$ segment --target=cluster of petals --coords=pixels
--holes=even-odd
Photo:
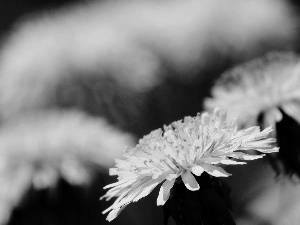
[[[230,175],[220,166],[227,165],[246,164],[241,160],[253,160],[263,157],[265,153],[277,152],[279,148],[272,146],[276,139],[268,138],[268,134],[273,130],[270,126],[261,132],[259,127],[253,127],[238,131],[235,121],[227,122],[227,114],[226,110],[216,108],[212,114],[204,113],[195,117],[187,117],[182,121],[173,122],[170,126],[164,126],[164,130],[158,129],[141,139],[136,147],[132,148],[127,148],[125,152],[125,159],[117,159],[115,168],[110,168],[110,175],[118,175],[118,181],[103,187],[110,190],[102,197],[108,200],[116,196],[117,198],[114,203],[102,213],[109,213],[106,219],[110,221],[117,217],[122,210],[131,202],[135,202],[146,196],[158,185],[163,182],[157,200],[157,205],[163,205],[168,199],[170,195],[170,191],[174,184],[177,178],[181,177],[182,181],[188,190],[195,191],[201,189],[194,176],[199,176],[204,172],[217,177],[226,177]],[[253,155],[244,153],[249,150],[256,150],[261,153]]]
[[[242,127],[257,125],[258,121],[265,127],[272,125],[282,120],[282,115],[281,110],[300,123],[300,56],[291,52],[271,52],[264,56],[238,66],[224,73],[212,89],[212,97],[205,100],[205,109],[210,110],[216,107],[228,108],[228,116],[232,118],[237,118],[238,124]]]
[[[71,185],[87,185],[92,181],[95,174],[103,171],[103,168],[111,167],[114,163],[114,158],[122,156],[122,146],[134,143],[133,138],[129,133],[125,133],[108,124],[106,121],[101,118],[91,116],[81,111],[75,110],[45,110],[45,111],[25,113],[13,118],[9,121],[2,121],[0,131],[0,225],[7,224],[16,206],[20,205],[24,197],[31,188],[37,189],[55,188],[58,182],[62,179],[66,181]]]

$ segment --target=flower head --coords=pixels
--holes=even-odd
[[[168,199],[170,195],[170,191],[178,177],[180,177],[188,190],[195,191],[201,189],[194,176],[199,176],[204,172],[217,177],[226,177],[230,175],[220,165],[225,165],[246,164],[237,160],[251,160],[261,158],[265,154],[255,155],[250,155],[237,150],[256,150],[262,153],[276,152],[279,149],[271,145],[276,139],[266,137],[272,129],[269,127],[262,131],[257,127],[253,127],[243,130],[238,131],[237,127],[233,121],[227,123],[225,110],[215,109],[213,114],[204,113],[195,117],[187,117],[182,121],[178,121],[164,127],[164,131],[160,129],[154,131],[140,140],[139,144],[135,147],[126,149],[124,160],[116,160],[116,167],[110,169],[110,175],[118,175],[118,181],[108,185],[104,189],[110,188],[102,198],[110,199],[113,197],[118,197],[112,205],[102,213],[109,212],[107,220],[112,221],[130,202],[135,202],[149,194],[157,185],[163,182],[157,200],[157,205],[163,205]]]
[[[288,115],[300,123],[300,60],[299,56],[290,52],[284,53],[272,52],[261,58],[251,61],[226,72],[212,90],[212,98],[205,100],[205,108],[210,110],[217,106],[220,107],[228,108],[228,115],[237,119],[240,126],[252,126],[257,124],[259,120],[266,127],[274,124],[282,119],[282,114],[280,110],[284,111]]]
[[[95,173],[113,165],[114,159],[122,155],[121,146],[127,145],[133,143],[133,139],[130,134],[122,132],[111,126],[103,119],[91,116],[79,111],[48,110],[47,112],[33,113],[16,118],[8,123],[2,123],[0,131],[0,180],[1,184],[0,191],[0,224],[6,224],[14,208],[21,202],[23,197],[32,186],[35,189],[54,188],[60,179],[64,179],[72,185],[83,185],[87,184],[92,180]]]
[[[261,58],[251,61],[226,72],[212,90],[212,98],[205,100],[205,108],[209,110],[217,106],[224,107],[230,109],[227,114],[237,118],[239,127],[261,124],[264,128],[271,125],[276,127],[272,135],[276,136],[280,150],[278,154],[270,155],[268,158],[271,165],[277,174],[281,172],[290,175],[297,174],[300,178],[299,149],[299,143],[298,136],[300,128],[300,59],[299,55],[289,52],[272,52]]]

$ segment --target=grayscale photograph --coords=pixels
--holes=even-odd
[[[300,3],[295,0],[43,0],[1,0],[0,5],[0,225],[300,225]]]

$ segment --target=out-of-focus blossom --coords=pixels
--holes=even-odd
[[[300,123],[300,60],[299,56],[290,52],[274,53],[270,53],[263,57],[246,63],[236,67],[222,75],[221,78],[212,89],[212,97],[205,101],[205,108],[211,110],[217,106],[223,107],[228,109],[228,116],[238,119],[238,124],[242,126],[252,126],[261,123],[266,127],[271,125],[273,126],[283,118],[280,109]]]
[[[32,184],[34,188],[46,188],[55,186],[56,182],[60,177],[66,180],[73,185],[80,185],[88,183],[94,171],[112,166],[115,158],[121,157],[123,147],[132,144],[133,140],[131,136],[116,129],[110,126],[101,119],[88,116],[83,113],[75,111],[66,112],[56,111],[43,112],[43,113],[24,116],[13,121],[7,124],[2,124],[0,131],[0,179],[1,183],[0,192],[0,223],[7,220],[13,207],[19,203],[24,193]]]
[[[1,158],[0,173],[1,186],[0,189],[0,224],[3,225],[7,224],[8,221],[13,210],[20,202],[24,195],[31,185],[32,181],[32,168],[28,167],[24,167],[21,169],[17,169],[13,166],[8,166],[8,165],[4,158]]]
[[[16,119],[16,121],[3,125],[0,131],[0,142],[1,158],[5,158],[5,165],[19,167],[26,166],[31,166],[35,168],[35,173],[32,180],[36,182],[37,186],[44,186],[39,184],[45,183],[47,187],[53,185],[57,177],[61,176],[71,183],[80,184],[88,180],[89,169],[96,167],[107,167],[111,166],[116,158],[122,156],[122,147],[133,143],[131,136],[120,131],[110,126],[102,119],[88,116],[82,112],[74,111],[68,111],[64,112],[56,111],[49,111],[39,114],[29,115]],[[54,178],[53,180],[46,181],[43,177]]]
[[[278,148],[271,145],[276,140],[272,138],[266,138],[273,128],[269,127],[262,131],[257,127],[253,127],[243,130],[238,131],[234,121],[227,122],[226,114],[226,110],[220,110],[216,108],[213,114],[204,113],[195,117],[186,117],[183,122],[179,121],[175,122],[168,126],[164,127],[164,132],[160,129],[154,131],[140,140],[139,144],[134,148],[128,148],[125,154],[126,159],[122,160],[116,160],[116,167],[110,169],[110,175],[118,175],[118,182],[107,185],[105,188],[110,188],[102,198],[110,199],[113,197],[118,197],[113,204],[102,213],[108,213],[107,220],[112,221],[130,202],[135,202],[146,196],[159,184],[164,182],[161,186],[157,200],[157,205],[163,205],[168,199],[170,195],[170,191],[174,184],[177,178],[181,178],[187,189],[194,191],[199,190],[200,186],[193,175],[199,176],[204,172],[217,177],[226,177],[230,175],[220,165],[227,165],[246,164],[238,160],[251,160],[261,158],[265,154],[253,155],[246,154],[242,151],[255,150],[264,153],[278,152]]]
[[[272,175],[271,171],[269,177],[267,177],[266,181],[261,184],[263,190],[249,201],[244,210],[249,213],[248,222],[249,220],[249,225],[252,225],[262,223],[268,223],[274,225],[297,225],[300,219],[299,210],[300,210],[299,195],[300,193],[299,186],[294,183],[290,182],[290,180],[286,178],[274,182],[274,177]],[[255,222],[251,223],[252,220],[255,220]],[[243,222],[239,224],[244,225]]]
[[[291,175],[295,173],[300,176],[299,148],[300,114],[300,59],[298,55],[290,52],[276,52],[270,53],[263,57],[238,66],[224,74],[212,90],[212,98],[206,100],[205,105],[207,109],[212,109],[216,106],[220,106],[228,109],[229,115],[238,119],[239,126],[247,126],[260,124],[266,127],[271,125],[276,127],[275,131],[272,135],[277,135],[277,139],[280,150],[278,154],[269,157],[271,164],[277,173],[283,171],[287,174]]]
[[[77,76],[83,79],[90,76],[112,79],[125,87],[140,91],[145,91],[157,84],[164,74],[169,70],[182,77],[181,82],[192,79],[186,75],[198,74],[199,69],[204,68],[213,61],[207,56],[216,54],[221,57],[228,54],[231,59],[246,57],[260,52],[264,43],[280,47],[282,43],[289,44],[294,37],[294,26],[289,8],[285,1],[275,0],[243,0],[239,1],[227,0],[222,2],[215,0],[208,1],[190,0],[185,1],[177,0],[168,0],[164,1],[120,1],[94,2],[62,9],[39,18],[35,14],[35,19],[19,25],[3,45],[0,56],[0,107],[2,116],[9,117],[24,110],[44,107],[53,104],[53,97],[58,83],[67,82]]]
[[[299,224],[300,218],[299,212],[300,208],[300,193],[299,184],[291,181],[288,177],[282,177],[279,179],[274,180],[274,171],[267,164],[262,161],[257,161],[248,165],[243,171],[238,171],[235,167],[233,171],[235,175],[232,178],[227,180],[231,187],[235,187],[231,195],[234,206],[234,211],[236,224],[241,225],[255,225],[259,224],[286,225],[295,225]],[[243,178],[245,182],[240,182]],[[245,180],[244,178],[247,173],[247,177]]]

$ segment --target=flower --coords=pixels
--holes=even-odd
[[[31,168],[34,187],[39,188],[50,187],[55,185],[60,176],[70,183],[76,185],[81,185],[90,181],[92,172],[100,168],[108,168],[112,166],[115,158],[121,157],[122,153],[119,147],[133,143],[133,137],[111,126],[103,119],[87,115],[86,113],[74,110],[70,111],[58,110],[49,111],[21,117],[12,122],[3,125],[0,131],[0,159],[7,163],[2,163],[4,170],[7,166],[9,171],[16,169],[24,169],[26,166]]]
[[[227,114],[237,118],[239,127],[258,125],[265,127],[272,125],[276,128],[273,133],[277,140],[280,150],[278,154],[268,156],[269,162],[277,174],[281,172],[290,175],[296,174],[300,178],[299,149],[299,143],[298,136],[300,129],[300,60],[299,55],[291,52],[272,52],[261,58],[246,63],[236,67],[222,75],[221,78],[212,90],[212,98],[207,99],[204,104],[206,109],[209,110],[217,106],[224,107],[230,109]]]
[[[117,197],[114,203],[102,213],[104,214],[108,212],[107,220],[112,221],[130,202],[135,202],[146,196],[159,184],[163,182],[157,200],[157,205],[163,205],[168,199],[170,195],[170,191],[174,184],[177,178],[181,177],[187,189],[194,191],[201,189],[194,176],[199,176],[204,172],[217,177],[226,177],[230,175],[220,165],[227,165],[246,164],[238,160],[251,160],[261,158],[265,154],[254,155],[250,155],[240,151],[256,150],[262,153],[269,153],[278,151],[279,149],[270,145],[276,141],[272,138],[266,138],[272,130],[271,126],[262,131],[257,127],[253,127],[243,130],[238,131],[234,121],[228,122],[226,120],[227,116],[226,111],[216,108],[212,114],[204,113],[195,117],[186,117],[183,122],[178,121],[164,127],[164,132],[160,129],[154,131],[140,140],[138,145],[134,148],[127,148],[125,152],[125,160],[116,159],[116,167],[110,169],[110,175],[118,175],[118,181],[103,187],[106,189],[110,188],[107,192],[101,199],[105,198],[109,200],[113,197]]]
[[[262,0],[242,1],[229,0],[220,2],[219,0],[203,1],[190,0],[186,1],[174,0],[176,1],[87,1],[83,4],[68,5],[62,9],[29,16],[27,20],[20,20],[13,32],[4,39],[8,39],[1,44],[0,59],[0,108],[1,118],[10,118],[21,113],[34,109],[43,109],[53,105],[53,96],[58,92],[56,88],[61,84],[67,86],[75,80],[85,81],[91,79],[100,80],[111,80],[119,86],[117,90],[108,90],[107,95],[132,90],[135,96],[160,84],[166,75],[179,80],[179,82],[195,81],[200,70],[206,71],[212,60],[212,56],[219,56],[214,61],[224,61],[224,54],[235,61],[235,55],[247,57],[261,51],[262,47],[267,49],[271,46],[285,46],[298,36],[295,31],[294,18],[290,12],[290,7],[287,1]],[[75,89],[79,101],[85,97]],[[90,87],[97,87],[97,83]],[[72,92],[69,96],[75,97]],[[126,104],[131,102],[125,99]],[[123,100],[122,95],[117,95]],[[268,46],[263,44],[267,42]]]
[[[133,138],[130,134],[122,132],[116,128],[111,126],[104,119],[91,116],[79,111],[48,110],[47,111],[28,115],[16,118],[8,123],[2,123],[0,130],[0,180],[1,184],[0,191],[0,224],[6,224],[14,208],[21,202],[23,197],[31,187],[38,189],[55,187],[60,178],[64,179],[72,185],[84,185],[89,183],[92,179],[95,173],[113,165],[114,159],[122,155],[121,146],[128,145],[133,143]]]
[[[273,125],[282,119],[282,114],[280,110],[284,111],[288,115],[300,123],[300,59],[298,55],[290,52],[272,52],[261,58],[248,62],[229,71],[224,74],[212,90],[212,98],[207,99],[204,104],[207,110],[212,110],[215,106],[228,108],[228,115],[237,118],[239,126],[252,126],[257,124],[259,119],[265,127]]]

